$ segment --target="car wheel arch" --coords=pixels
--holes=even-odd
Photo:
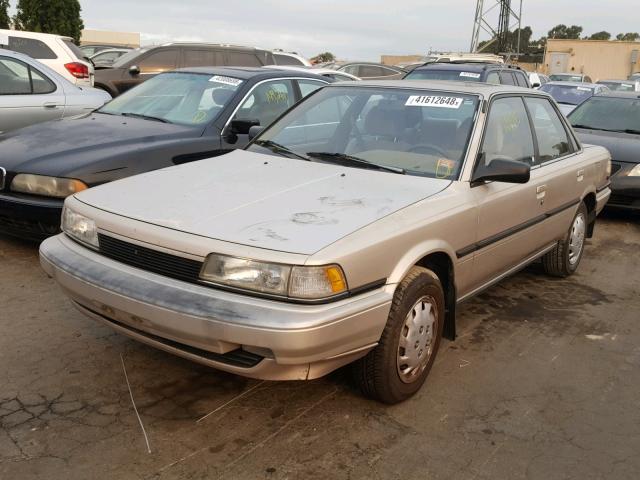
[[[443,336],[452,341],[455,337],[455,318],[456,302],[455,261],[454,263],[455,254],[452,248],[445,244],[436,246],[428,250],[422,250],[422,253],[407,255],[399,262],[396,268],[388,280],[388,283],[392,283],[399,284],[415,265],[426,268],[434,272],[438,277],[445,291],[445,320]]]
[[[587,238],[592,238],[594,232],[597,212],[596,211],[597,203],[596,198],[596,194],[593,192],[589,192],[583,197],[582,201],[585,205],[587,209],[588,215],[588,219]]]

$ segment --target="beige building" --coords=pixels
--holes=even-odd
[[[416,62],[421,61],[424,57],[424,55],[381,55],[381,63],[385,65],[396,65],[400,63],[411,62]]]
[[[126,32],[116,32],[110,31],[90,30],[86,29],[82,30],[80,42],[81,45],[94,44],[108,44],[116,46],[123,46],[136,48],[140,46],[140,33]]]
[[[640,72],[640,42],[605,41],[593,40],[548,39],[545,53],[543,71],[550,74],[569,72],[589,75],[594,81],[608,79],[626,79],[633,73]]]

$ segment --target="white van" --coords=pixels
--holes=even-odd
[[[32,32],[8,30],[0,29],[0,47],[28,55],[46,65],[73,83],[78,86],[93,86],[94,78],[94,69],[92,64],[85,59],[82,52],[73,42],[73,38],[56,35]]]

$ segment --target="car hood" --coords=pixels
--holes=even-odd
[[[19,129],[0,136],[0,166],[9,171],[49,175],[61,175],[101,161],[104,157],[111,157],[120,150],[133,151],[157,142],[185,138],[200,137],[204,130],[200,128],[188,127],[129,117],[94,113],[86,115],[46,122]]]
[[[450,185],[450,181],[316,163],[244,151],[235,151],[223,156],[134,176],[82,192],[75,197],[88,205],[129,218],[180,231],[223,241],[278,251],[309,255],[361,228],[412,204],[437,193]]]
[[[587,129],[575,128],[575,131],[582,143],[601,146],[607,148],[611,154],[612,160],[621,162],[640,163],[640,135],[635,135],[616,132],[610,132]]]

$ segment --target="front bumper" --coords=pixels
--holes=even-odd
[[[25,239],[38,241],[60,232],[60,220],[64,199],[50,199],[25,195],[5,193],[0,193],[0,232]]]
[[[252,297],[179,281],[116,262],[78,244],[62,234],[43,241],[40,247],[41,266],[54,278],[82,312],[138,340],[161,349],[222,370],[249,377],[270,380],[297,380],[317,378],[364,355],[377,344],[387,320],[393,294],[393,285],[329,304],[317,305],[300,305]]]
[[[607,206],[608,208],[628,210],[640,211],[640,177],[632,177],[627,175],[637,164],[635,163],[617,162],[620,167],[611,179],[611,184],[612,194]]]

